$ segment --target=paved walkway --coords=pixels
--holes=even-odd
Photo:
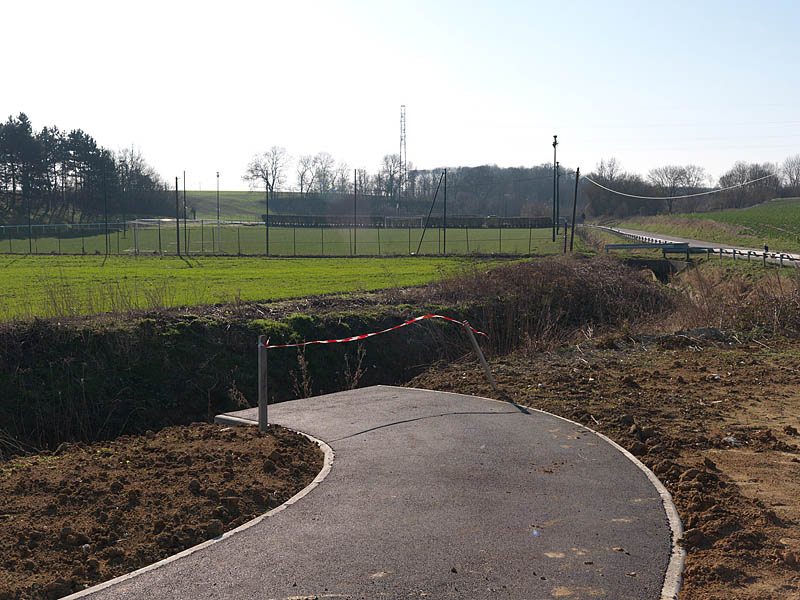
[[[317,487],[289,507],[187,555],[89,594],[90,598],[310,599],[481,599],[596,598],[645,600],[661,598],[665,577],[674,584],[681,568],[681,554],[672,548],[667,504],[644,470],[605,439],[572,422],[505,403],[463,395],[379,386],[269,406],[269,420],[326,441],[335,454],[330,471]],[[218,417],[218,421],[257,420],[256,408]]]

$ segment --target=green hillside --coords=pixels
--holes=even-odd
[[[767,243],[772,250],[795,252],[800,251],[800,198],[781,198],[743,209],[732,209],[702,213],[686,213],[667,216],[640,217],[627,220],[619,224],[627,227],[709,241],[758,248]]]

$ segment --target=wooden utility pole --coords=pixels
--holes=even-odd
[[[576,219],[576,210],[577,202],[578,190],[580,175],[580,168],[578,167],[576,171],[576,176],[574,197],[573,204],[572,225],[572,229],[570,237],[570,252],[574,251],[573,250],[574,235]]]
[[[554,160],[553,164],[554,168],[553,179],[553,197],[552,220],[552,242],[555,242],[556,232],[556,200],[557,178],[557,164],[556,160],[557,152],[557,135],[554,135],[553,147],[554,149]]]

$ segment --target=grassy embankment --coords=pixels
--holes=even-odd
[[[796,252],[800,251],[800,197],[791,199],[777,199],[755,206],[743,209],[733,209],[703,213],[690,213],[649,217],[638,217],[619,222],[620,226],[708,241],[760,249],[766,241],[772,251]]]
[[[423,287],[388,290],[384,292],[310,298],[280,303],[250,303],[81,319],[25,321],[0,325],[0,424],[0,451],[15,444],[52,445],[67,439],[103,439],[130,432],[208,418],[219,412],[253,404],[256,397],[256,337],[267,334],[273,343],[339,338],[383,329],[420,314],[439,313],[461,320],[466,319],[490,336],[481,342],[490,354],[502,354],[521,344],[541,345],[560,340],[586,325],[618,327],[666,310],[672,301],[657,283],[638,277],[619,262],[604,258],[567,257],[515,263],[488,269],[484,265]],[[301,354],[292,348],[270,351],[270,399],[277,400],[339,390],[358,385],[405,382],[434,361],[451,359],[471,351],[461,328],[451,323],[428,321],[357,344],[310,346]]]

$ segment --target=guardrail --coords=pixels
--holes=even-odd
[[[765,267],[767,262],[783,266],[789,266],[800,267],[800,256],[781,252],[758,251],[749,249],[717,246],[692,246],[687,242],[676,242],[646,235],[624,232],[612,227],[592,225],[583,225],[587,227],[604,231],[629,239],[637,240],[640,244],[607,244],[605,249],[634,249],[638,248],[661,249],[664,256],[669,253],[675,253],[686,254],[686,260],[690,261],[690,254],[706,254],[709,260],[715,255],[719,256],[720,260],[725,256],[736,260],[738,255],[750,262],[752,257],[760,258]]]

